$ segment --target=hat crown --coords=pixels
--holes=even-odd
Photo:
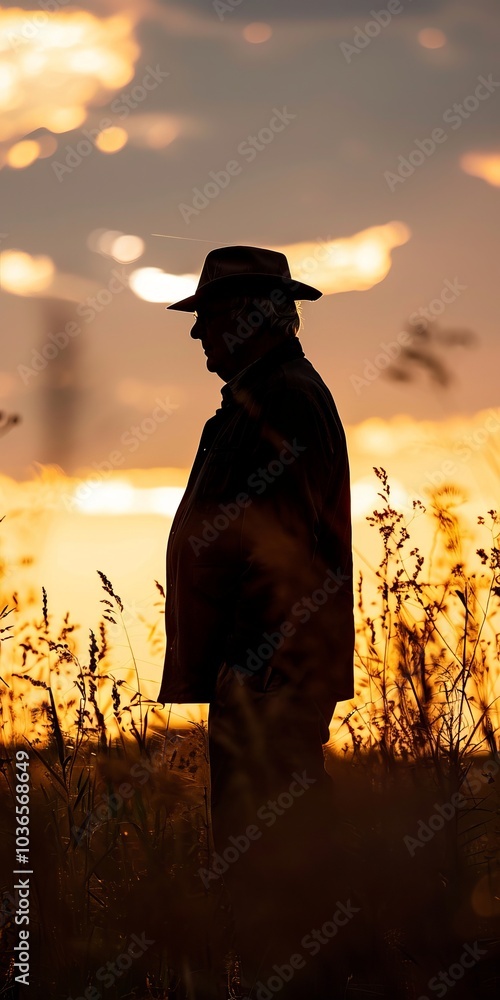
[[[199,280],[199,288],[214,280],[235,275],[253,274],[274,276],[292,280],[286,256],[280,252],[262,248],[247,246],[229,246],[215,249],[207,254]]]
[[[195,312],[200,304],[210,298],[225,298],[246,296],[250,293],[268,295],[274,291],[284,295],[291,300],[316,300],[322,295],[321,291],[299,280],[292,279],[286,254],[257,246],[223,246],[213,250],[206,256],[195,293],[165,308],[189,312]]]

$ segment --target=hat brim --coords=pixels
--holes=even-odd
[[[224,276],[214,279],[202,286],[192,295],[169,305],[165,309],[189,312],[194,312],[204,302],[214,297],[229,298],[239,294],[249,295],[259,291],[268,293],[273,290],[284,292],[286,296],[292,300],[307,300],[314,301],[320,298],[323,293],[319,290],[305,283],[292,279],[287,279],[281,275],[259,274],[250,272]]]

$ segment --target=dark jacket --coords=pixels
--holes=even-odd
[[[216,679],[223,664],[233,669],[240,682],[262,693],[284,683],[294,684],[317,702],[328,721],[335,702],[353,696],[354,627],[349,470],[345,436],[332,394],[305,356],[299,341],[295,338],[274,347],[239,376],[237,387],[223,386],[221,406],[205,425],[187,487],[172,524],[167,547],[166,651],[163,680],[158,698],[160,702],[210,702],[214,697]]]

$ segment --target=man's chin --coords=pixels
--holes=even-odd
[[[224,381],[227,380],[226,376],[218,365],[216,361],[207,356],[206,363],[206,367],[208,371],[215,373]]]

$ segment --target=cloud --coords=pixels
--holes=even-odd
[[[198,279],[195,274],[183,274],[179,275],[168,273],[157,267],[141,267],[133,271],[129,276],[129,285],[133,293],[143,301],[155,303],[171,303],[194,293]]]
[[[371,227],[349,237],[296,243],[273,248],[285,253],[289,262],[292,275],[305,282],[317,285],[325,295],[356,290],[367,290],[384,279],[392,266],[391,250],[404,244],[410,239],[410,231],[403,222],[391,222],[386,225]]]
[[[135,18],[130,14],[119,14],[102,20],[87,11],[79,10],[48,12],[39,9],[29,10],[12,8],[0,10],[0,141],[9,142],[23,137],[41,127],[58,134],[77,128],[85,122],[89,107],[130,82],[135,74],[134,65],[141,51],[134,37]]]
[[[471,152],[463,155],[460,160],[460,166],[465,173],[483,180],[495,187],[500,187],[500,152],[489,153]]]
[[[410,230],[403,222],[394,221],[380,226],[371,227],[349,237],[320,239],[268,247],[286,254],[293,277],[317,286],[325,295],[357,290],[367,290],[384,279],[392,266],[391,251],[410,240]],[[194,293],[198,280],[196,273],[178,275],[167,273],[156,267],[143,267],[135,270],[129,277],[129,283],[133,292],[140,298],[150,302],[172,302]]]
[[[71,302],[81,302],[89,295],[97,293],[102,287],[98,282],[79,275],[57,271],[53,259],[46,255],[33,255],[17,249],[9,249],[0,253],[0,265],[2,277],[2,290],[18,296],[55,299]]]

